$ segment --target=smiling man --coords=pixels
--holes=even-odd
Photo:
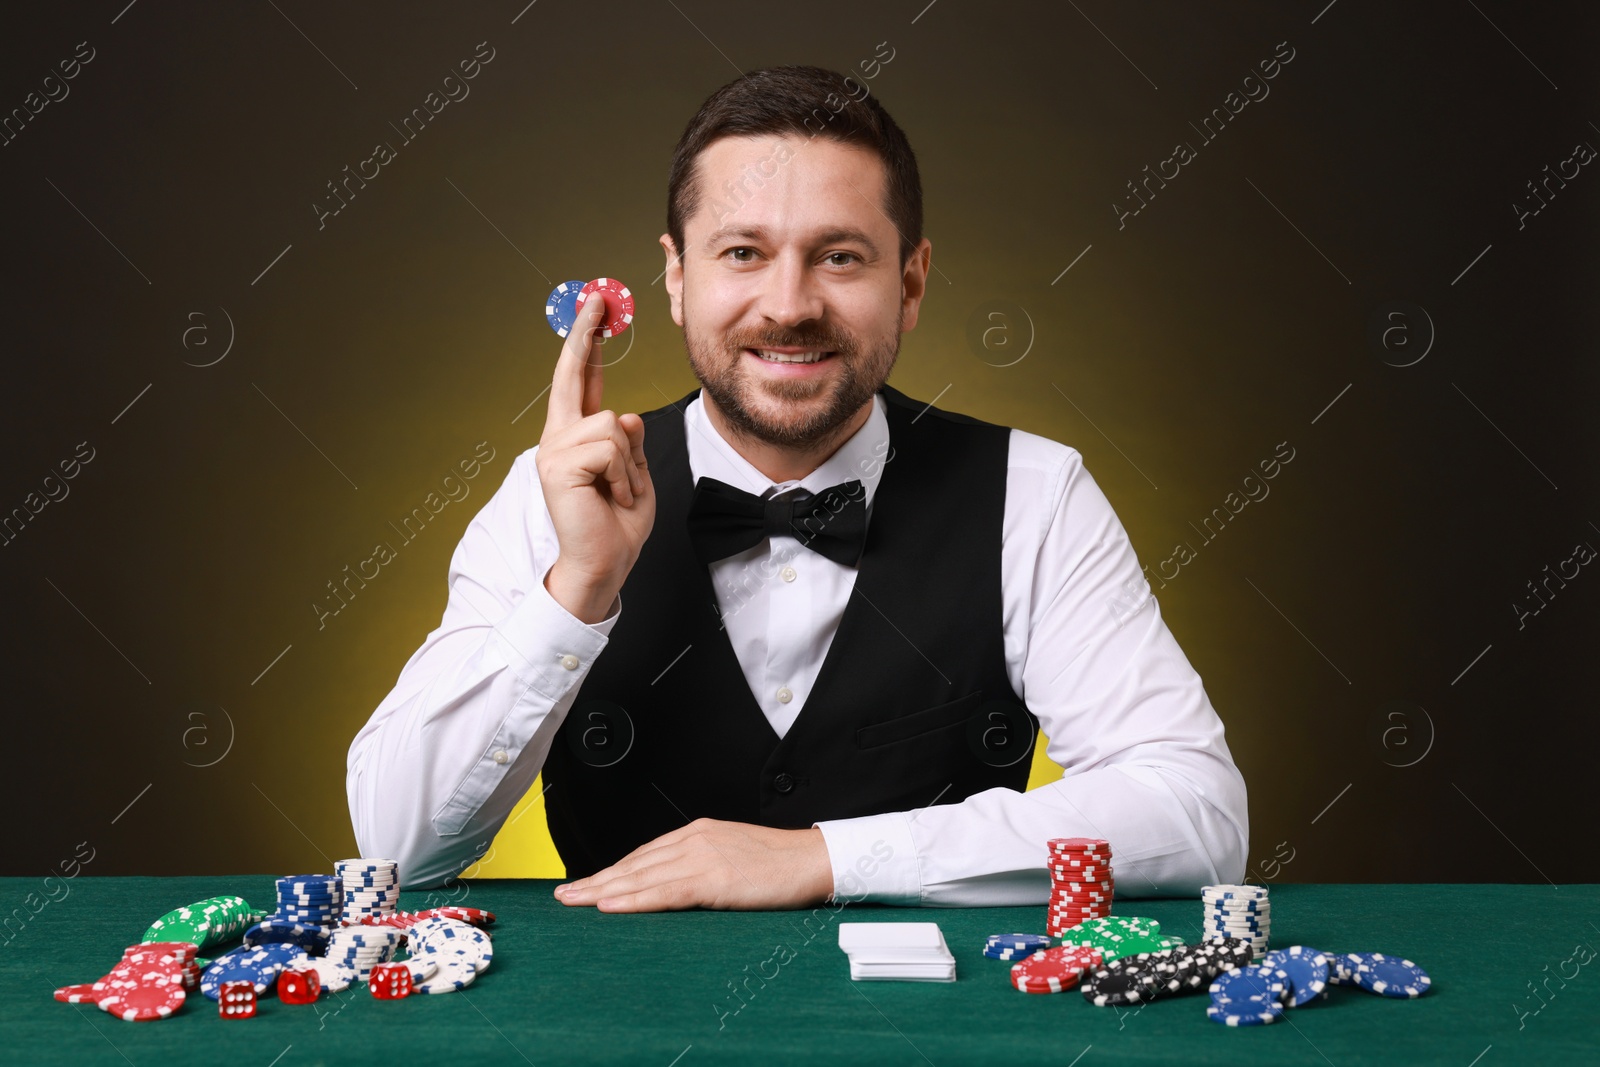
[[[395,857],[407,885],[434,884],[477,860],[542,768],[549,828],[572,880],[555,890],[561,902],[607,910],[808,907],[831,899],[954,905],[1041,904],[1049,894],[1045,841],[1066,835],[1108,838],[1117,851],[1119,895],[1191,894],[1202,884],[1242,878],[1247,844],[1245,789],[1201,682],[1163,621],[1123,526],[1071,447],[938,408],[887,386],[905,332],[915,328],[931,264],[916,160],[901,128],[857,83],[816,67],[753,71],[711,95],[680,137],[669,176],[665,283],[700,389],[642,416],[603,409],[597,299],[584,307],[555,367],[545,431],[470,525],[451,561],[447,610],[351,746],[347,790],[362,854]],[[1041,726],[1064,778],[1026,791],[1033,738]]]

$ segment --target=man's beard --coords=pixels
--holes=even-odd
[[[705,392],[736,433],[779,448],[813,447],[849,421],[883,387],[898,356],[902,336],[897,328],[886,341],[863,350],[853,337],[825,328],[763,332],[736,330],[715,341],[693,334],[686,308],[684,337],[691,368]],[[808,351],[835,352],[830,361],[835,365],[813,379],[770,378],[760,382],[745,364],[745,348],[760,349],[772,347],[801,347]],[[824,405],[776,422],[754,401],[758,396],[805,405],[825,392],[831,394]]]

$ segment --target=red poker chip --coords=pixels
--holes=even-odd
[[[85,983],[64,986],[54,991],[54,998],[59,1001],[67,1003],[83,1003],[96,1002],[104,993],[96,991],[94,983]]]
[[[404,930],[419,921],[419,916],[408,912],[398,911],[391,913],[379,915],[375,914],[366,914],[351,922],[347,922],[343,925],[385,926]]]
[[[436,917],[448,918],[478,926],[492,925],[497,919],[493,913],[482,909],[460,906],[443,906],[416,913],[417,919]]]
[[[1031,993],[1051,993],[1062,992],[1073,987],[1084,973],[1102,966],[1102,953],[1096,948],[1085,946],[1062,946],[1041,951],[1013,965],[1010,976],[1013,986],[1020,991]]]
[[[1109,842],[1102,839],[1076,837],[1052,839],[1046,843],[1051,852],[1104,852],[1109,853],[1111,849]]]
[[[180,982],[151,982],[139,983],[132,988],[118,991],[100,1000],[98,1005],[101,1009],[126,1021],[147,1021],[168,1017],[184,1004],[187,995]]]
[[[619,280],[608,278],[600,278],[588,282],[579,293],[575,303],[575,312],[582,310],[590,296],[597,292],[603,296],[606,307],[600,326],[602,335],[608,338],[615,336],[626,330],[633,320],[635,307],[631,291]]]

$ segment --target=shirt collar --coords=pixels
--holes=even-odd
[[[872,411],[864,424],[817,468],[802,479],[775,483],[752,465],[719,433],[703,408],[703,389],[685,409],[685,430],[691,476],[695,481],[708,475],[763,498],[798,486],[814,493],[841,483],[858,480],[864,485],[865,503],[871,504],[885,463],[890,455],[888,426],[884,399],[881,392],[874,395]]]

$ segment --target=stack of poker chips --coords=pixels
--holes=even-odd
[[[1048,866],[1051,884],[1047,915],[1047,933],[1054,937],[1088,920],[1103,918],[1111,913],[1114,883],[1110,844],[1105,840],[1085,838],[1060,838],[1050,840]]]
[[[268,944],[289,944],[312,953],[320,952],[326,947],[329,931],[338,923],[342,908],[342,890],[337,876],[316,874],[281,877],[276,880],[277,908],[272,915],[244,932],[243,941],[248,948]]]
[[[339,876],[318,874],[283,877],[276,879],[277,909],[273,917],[326,928],[338,925],[343,909],[343,889]]]
[[[336,869],[342,885],[343,901],[342,921],[345,926],[361,923],[370,919],[382,919],[394,914],[400,891],[396,862],[386,859],[350,859],[337,862]]]
[[[1203,886],[1204,917],[1203,924],[1205,936],[1209,939],[1233,937],[1249,943],[1255,959],[1260,959],[1266,955],[1270,938],[1270,904],[1266,886],[1224,885]]]
[[[337,992],[356,982],[368,981],[373,966],[391,961],[405,936],[400,930],[383,926],[352,926],[335,930],[325,956],[311,962],[313,969],[318,970],[323,987]]]
[[[219,896],[175,909],[154,921],[140,939],[144,942],[194,942],[202,951],[228,942],[239,936],[249,926],[267,917],[267,912],[256,910],[240,896]]]
[[[1080,987],[1086,1000],[1097,1006],[1126,1006],[1146,1003],[1158,997],[1204,990],[1223,973],[1247,966],[1252,961],[1251,948],[1237,939],[1207,941],[1193,945],[1179,943],[1151,951],[1108,958],[1102,967],[1084,974]]]

